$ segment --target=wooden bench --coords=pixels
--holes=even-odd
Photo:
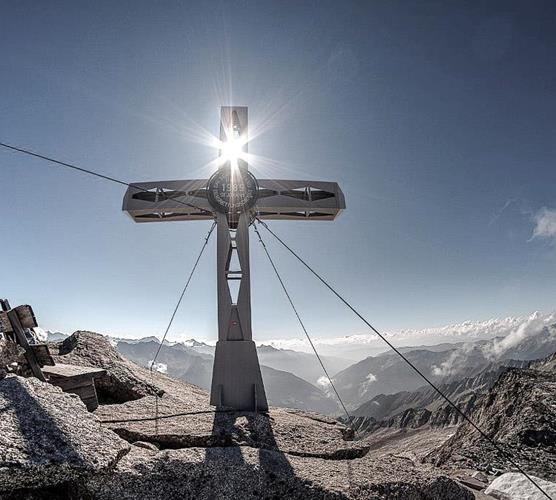
[[[48,382],[59,387],[65,392],[77,394],[91,412],[99,406],[95,385],[95,379],[106,376],[106,370],[100,368],[86,367],[55,363],[50,353],[48,345],[44,343],[30,343],[26,334],[26,329],[32,329],[38,326],[37,320],[30,305],[22,305],[12,309],[6,299],[0,299],[0,330],[5,336],[7,340],[17,343],[25,350],[25,357],[32,374],[41,381]]]
[[[45,366],[41,369],[48,379],[48,382],[60,388],[65,392],[76,394],[79,396],[89,411],[93,411],[99,406],[98,399],[95,387],[95,379],[100,378],[106,375],[106,370],[101,368],[87,367],[63,364],[57,364],[53,366]]]
[[[25,357],[33,376],[42,381],[46,381],[41,369],[42,364],[54,364],[46,344],[31,344],[28,339],[26,333],[26,329],[32,329],[38,326],[37,320],[30,305],[21,305],[12,309],[7,299],[1,299],[0,302],[1,309],[0,314],[0,331],[5,335],[6,339],[16,343],[25,350]]]

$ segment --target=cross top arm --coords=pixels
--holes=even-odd
[[[334,220],[345,207],[345,198],[337,182],[269,179],[259,179],[257,200],[253,209],[260,219],[307,220]],[[144,182],[131,184],[124,197],[123,208],[136,222],[158,222],[174,220],[209,220],[213,218],[210,213],[213,210],[208,200],[207,179]]]

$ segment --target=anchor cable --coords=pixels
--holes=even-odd
[[[199,253],[196,259],[186,282],[182,290],[164,333],[150,366],[151,383],[154,387],[153,378],[153,369],[168,333],[173,323],[174,319],[193,276],[210,238],[213,231],[216,226],[216,221],[214,221],[210,228]],[[158,397],[158,391],[156,392],[155,407],[155,422],[156,434],[158,435]]]
[[[468,423],[488,442],[515,467],[543,494],[548,498],[551,499],[547,492],[513,459],[513,456],[503,449],[497,442],[481,429],[454,403],[418,368],[413,363],[367,320],[345,299],[319,274],[275,233],[259,217],[255,217],[258,222],[287,250],[323,284],[345,305],[375,333],[382,340],[397,354],[447,402],[451,406],[461,415],[464,420]]]
[[[253,227],[273,269],[288,300],[300,325],[312,348],[337,398],[347,417],[350,426],[354,433],[359,433],[352,425],[352,418],[348,411],[327,370],[299,314],[281,276],[264,242],[260,233],[255,224]]]
[[[68,163],[22,148],[0,142],[0,146],[10,150],[28,155],[34,157],[71,169],[109,181],[115,183],[136,189],[143,192],[150,192],[149,190],[126,182],[91,170],[80,167],[74,164]],[[200,211],[214,216],[214,212],[200,207],[194,204],[175,199],[174,202],[196,209]]]

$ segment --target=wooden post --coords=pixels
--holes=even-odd
[[[13,333],[12,329],[6,314],[0,316],[0,330],[4,335],[6,339],[15,342],[15,337]],[[11,308],[8,299],[0,299],[0,305],[2,312],[7,313]]]
[[[25,349],[25,357],[30,366],[32,372],[35,377],[42,381],[46,381],[46,379],[37,360],[34,352],[28,341],[16,310],[11,308],[7,313],[9,319],[16,339],[20,346]]]

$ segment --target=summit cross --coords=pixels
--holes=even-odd
[[[334,220],[345,207],[344,195],[336,182],[266,179],[257,180],[248,169],[248,107],[225,106],[221,108],[219,149],[221,160],[218,170],[208,179],[142,182],[130,184],[123,201],[123,208],[135,222],[149,222],[215,220],[217,225],[217,268],[218,332],[213,369],[210,400],[211,405],[239,410],[269,410],[255,344],[252,339],[249,240],[249,227],[255,219],[302,220]]]

